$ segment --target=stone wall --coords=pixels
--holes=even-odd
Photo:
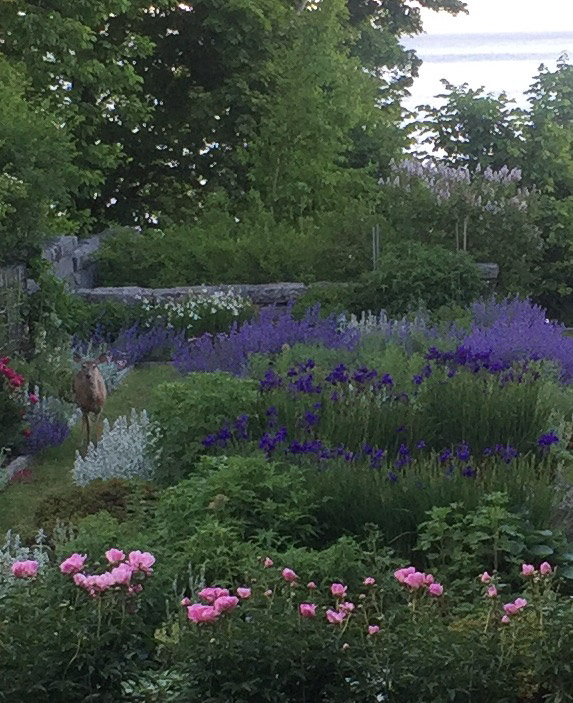
[[[51,262],[55,274],[68,283],[72,290],[88,288],[93,288],[95,283],[96,265],[94,257],[100,247],[102,240],[114,233],[111,229],[79,241],[77,236],[62,236],[52,240],[44,247],[42,257]]]

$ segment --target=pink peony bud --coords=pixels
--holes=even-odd
[[[268,557],[266,557],[264,561],[264,568],[268,568],[272,567],[274,563],[273,560]]]
[[[180,603],[182,607],[189,607],[191,604],[191,602],[189,598],[188,597],[184,597],[181,601],[181,603]]]
[[[444,590],[442,585],[438,583],[433,583],[429,585],[428,591],[431,596],[438,597],[443,595]]]
[[[489,598],[493,598],[497,597],[497,589],[495,585],[491,585],[487,590],[487,595]]]
[[[243,599],[247,599],[251,597],[252,592],[250,588],[243,587],[241,588],[237,588],[236,591],[239,598]]]
[[[552,568],[551,566],[548,562],[544,562],[540,565],[539,570],[542,575],[547,575],[552,573]]]
[[[301,603],[299,606],[299,611],[301,616],[307,618],[316,617],[316,605],[308,603]]]
[[[34,560],[25,560],[23,561],[16,561],[12,564],[11,571],[12,575],[16,578],[34,578],[37,574],[39,566],[38,562]]]
[[[297,580],[298,578],[297,574],[291,569],[289,568],[284,568],[282,572],[282,576],[284,580],[290,583],[291,583]]]
[[[338,583],[333,583],[330,588],[332,595],[337,598],[344,598],[346,595],[347,587],[342,584]]]
[[[60,564],[60,569],[61,573],[68,574],[74,574],[79,573],[83,569],[87,556],[74,553]]]
[[[273,591],[269,589],[264,592],[265,597],[266,596],[269,597],[273,595]]]
[[[370,625],[368,628],[368,635],[372,636],[373,635],[378,634],[380,631],[380,627],[377,625]]]
[[[312,581],[308,583],[307,586],[308,589],[313,590],[317,588],[317,586],[315,582]]]
[[[347,642],[342,645],[342,650],[346,650],[350,647],[349,642],[348,644]]]
[[[501,623],[504,624],[509,624],[510,622],[510,618],[507,616],[509,615],[504,615],[501,619]]]
[[[376,582],[374,578],[372,577],[366,577],[363,582],[364,585],[367,586],[372,586],[376,584]]]
[[[326,618],[330,624],[338,624],[342,623],[346,616],[346,613],[343,611],[338,612],[331,609],[326,611]]]
[[[105,552],[106,558],[110,564],[114,565],[125,560],[125,553],[121,550],[116,548],[112,548]]]
[[[424,577],[424,584],[426,585],[430,585],[434,583],[434,576],[431,574],[425,574]]]
[[[535,569],[533,565],[527,564],[523,564],[521,570],[522,575],[525,577],[533,576],[535,573]]]
[[[480,579],[482,583],[487,584],[491,582],[491,578],[490,574],[486,571],[481,574]]]

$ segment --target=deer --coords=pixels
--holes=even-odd
[[[94,444],[97,444],[97,424],[101,414],[107,398],[107,391],[104,378],[98,366],[109,361],[108,355],[102,353],[96,360],[86,360],[76,353],[73,358],[76,363],[81,363],[81,369],[75,374],[73,385],[76,403],[81,410],[86,431],[87,439],[86,448],[90,443],[90,413],[94,414]]]

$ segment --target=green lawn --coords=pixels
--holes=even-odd
[[[38,455],[32,468],[33,477],[31,481],[26,483],[11,483],[4,491],[0,492],[0,536],[10,528],[27,535],[30,531],[30,522],[39,501],[47,494],[62,489],[71,484],[71,473],[76,451],[82,445],[81,422],[74,429],[69,439],[60,447],[46,451]],[[162,364],[138,368],[132,371],[119,389],[109,396],[104,415],[111,423],[120,415],[128,414],[132,408],[139,410],[146,409],[152,390],[159,384],[177,377],[176,371],[169,365]]]

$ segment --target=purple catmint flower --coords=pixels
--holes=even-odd
[[[560,442],[559,437],[552,431],[544,434],[539,437],[537,441],[538,446],[545,450],[549,449],[549,447]]]

